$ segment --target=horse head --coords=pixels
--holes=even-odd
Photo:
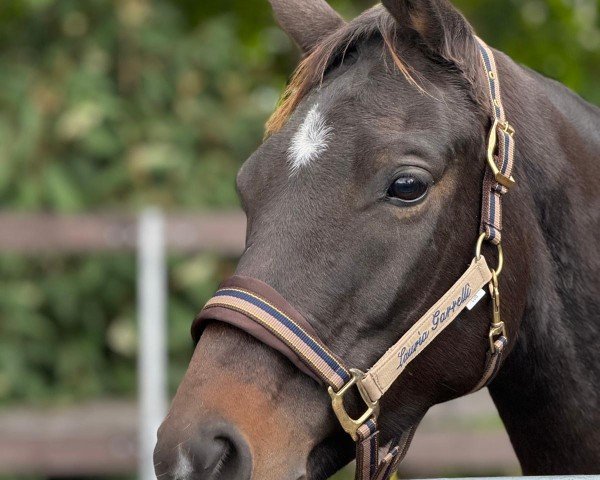
[[[277,19],[305,55],[269,124],[265,141],[242,166],[236,182],[247,220],[246,247],[235,274],[260,280],[277,291],[307,320],[322,341],[348,364],[367,369],[452,285],[472,260],[479,225],[481,192],[490,119],[485,80],[472,27],[446,0],[387,0],[347,23],[322,0],[271,0]],[[326,389],[295,367],[288,359],[244,331],[216,321],[205,327],[160,433],[155,455],[157,476],[179,479],[275,480],[325,479],[353,458],[352,442],[334,419]],[[416,359],[381,400],[380,424],[382,443],[417,423],[432,405],[469,393],[482,377],[491,312],[487,307],[467,311]],[[521,295],[513,294],[505,317],[518,319],[524,307]],[[359,412],[360,402],[348,397],[348,410]],[[507,331],[515,333],[519,325],[509,322]],[[515,277],[509,266],[503,275]],[[520,263],[516,252],[512,263]],[[514,224],[510,214],[505,223]]]

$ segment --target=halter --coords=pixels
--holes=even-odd
[[[487,385],[495,376],[501,364],[503,353],[508,342],[505,326],[500,316],[500,299],[498,281],[504,262],[501,240],[501,198],[515,182],[511,175],[514,156],[514,130],[506,120],[501,98],[497,69],[492,51],[483,41],[475,36],[488,83],[492,109],[492,126],[488,137],[487,160],[488,166],[483,183],[481,223],[474,257],[468,268],[450,289],[366,372],[346,367],[340,358],[328,349],[302,315],[271,287],[257,279],[235,276],[224,282],[197,317],[192,328],[193,336],[197,341],[206,322],[214,320],[225,322],[243,330],[286,356],[302,371],[327,386],[334,412],[342,427],[356,441],[356,480],[388,480],[406,454],[416,428],[415,424],[380,450],[378,441],[377,418],[380,410],[379,401],[409,364],[445,329],[454,321],[465,308],[472,309],[484,295],[483,287],[488,286],[492,302],[492,319],[488,335],[489,345],[482,377],[473,389],[475,391]],[[364,413],[358,418],[352,418],[344,408],[344,395],[355,386],[365,405]],[[498,251],[498,263],[495,269],[490,268],[480,251],[485,240],[496,246]]]

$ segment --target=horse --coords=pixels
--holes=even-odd
[[[488,82],[480,57],[479,40],[467,19],[447,0],[386,0],[347,23],[323,0],[270,0],[278,23],[305,54],[268,125],[264,142],[242,165],[236,183],[247,221],[246,246],[235,273],[278,292],[338,358],[363,370],[374,364],[456,280],[470,263],[477,238],[491,122]],[[467,394],[480,382],[490,348],[488,337],[491,315],[501,315],[507,344],[489,390],[525,474],[600,474],[600,360],[597,343],[600,331],[600,193],[600,112],[564,86],[518,64],[504,54],[493,49],[504,109],[514,132],[514,184],[503,198],[502,248],[506,258],[496,285],[503,301],[492,293],[470,310],[466,309],[415,358],[379,402],[378,430],[380,447],[415,427],[432,406]],[[212,480],[323,480],[354,458],[353,442],[336,419],[326,389],[279,351],[246,330],[221,321],[205,322],[186,373],[159,432],[154,458],[157,478]],[[355,390],[344,401],[350,417],[365,410]],[[480,246],[491,265],[499,261],[497,240]]]

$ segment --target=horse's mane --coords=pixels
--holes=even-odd
[[[383,40],[384,48],[388,51],[396,66],[406,79],[422,91],[423,90],[410,74],[410,69],[400,58],[395,48],[396,22],[393,18],[382,6],[378,5],[368,10],[327,37],[319,44],[300,62],[293,75],[280,100],[278,107],[266,123],[266,137],[281,129],[297,106],[310,90],[321,84],[327,69],[337,61],[342,59],[349,48],[358,42],[377,36]]]

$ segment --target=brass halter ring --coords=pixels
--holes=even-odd
[[[498,277],[502,270],[504,262],[504,256],[502,247],[500,243],[496,245],[498,254],[498,263],[496,268],[494,271],[496,276]],[[476,247],[475,255],[476,259],[479,259],[481,255],[482,244],[486,237],[486,233],[481,233],[477,240]]]
[[[352,438],[354,441],[358,441],[358,429],[370,418],[377,418],[380,408],[378,402],[371,401],[361,382],[365,376],[363,372],[357,369],[349,369],[352,376],[350,381],[343,386],[338,392],[334,391],[332,387],[328,387],[328,392],[332,401],[332,408],[342,427]],[[356,385],[360,395],[368,409],[357,419],[350,417],[345,408],[343,401],[344,396],[350,388]]]

